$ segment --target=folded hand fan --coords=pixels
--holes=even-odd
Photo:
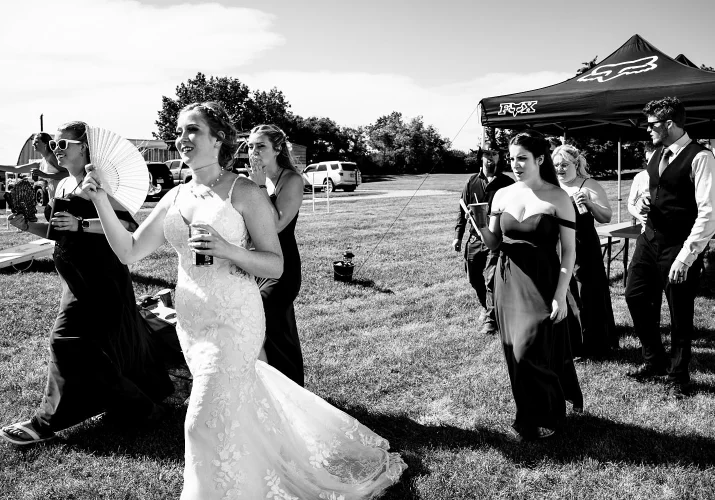
[[[35,192],[33,185],[28,179],[19,179],[14,186],[11,195],[12,202],[11,209],[14,214],[23,215],[28,222],[37,222],[36,212],[37,204]]]
[[[100,177],[103,189],[134,216],[145,201],[150,183],[149,174],[146,162],[138,150],[132,143],[113,132],[105,129],[88,125],[86,130],[91,162],[96,169]]]

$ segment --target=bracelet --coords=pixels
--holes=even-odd
[[[266,189],[267,191],[267,186],[264,184],[260,185],[259,184],[259,188]]]

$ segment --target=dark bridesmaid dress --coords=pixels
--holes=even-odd
[[[565,421],[566,401],[570,401],[576,410],[583,408],[583,399],[569,346],[568,323],[565,319],[557,323],[550,319],[553,299],[560,273],[560,262],[557,251],[560,224],[573,228],[573,223],[548,214],[534,214],[521,222],[505,211],[499,219],[503,236],[496,275],[494,296],[498,324],[516,406],[516,416],[512,427],[524,437],[534,436],[537,427],[557,430]]]
[[[263,278],[257,279],[263,301],[266,320],[266,338],[264,346],[268,363],[298,384],[304,387],[304,372],[303,359],[297,327],[293,302],[297,298],[301,285],[301,261],[295,236],[295,229],[298,217],[297,213],[291,221],[278,235],[284,260],[284,271],[279,279]],[[276,194],[270,197],[275,206],[276,200]]]
[[[577,322],[570,329],[570,338],[574,356],[587,357],[601,357],[606,355],[613,349],[619,347],[610,293],[609,282],[603,262],[599,237],[595,228],[593,216],[590,211],[580,214],[574,205],[576,212],[576,259],[570,287],[570,291],[575,301],[578,312]]]
[[[173,385],[137,307],[128,267],[120,262],[110,247],[104,235],[82,232],[56,232],[57,239],[53,259],[62,282],[62,295],[59,312],[50,335],[50,357],[47,381],[42,402],[33,419],[33,427],[42,433],[61,430],[106,411],[121,419],[138,421],[155,413],[157,403],[173,392]],[[69,198],[68,213],[86,219],[98,217],[92,201],[75,196]],[[121,219],[133,221],[127,212],[116,212]]]

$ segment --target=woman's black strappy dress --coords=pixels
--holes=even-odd
[[[105,411],[133,420],[140,420],[153,412],[157,403],[173,392],[173,387],[147,328],[137,309],[129,268],[120,262],[110,247],[104,234],[80,232],[56,232],[57,236],[53,260],[62,282],[62,294],[59,311],[50,336],[50,357],[47,382],[42,402],[33,419],[33,426],[42,432],[62,430]],[[98,218],[93,202],[78,196],[71,196],[66,211],[77,217]],[[116,215],[125,220],[133,220],[127,212],[118,211]]]
[[[293,302],[298,295],[301,285],[301,261],[295,236],[295,229],[298,217],[298,212],[291,221],[278,235],[284,260],[284,270],[282,276],[278,279],[262,278],[258,280],[266,317],[266,338],[264,346],[268,363],[298,384],[304,387],[304,372],[303,359],[297,327]],[[277,196],[274,193],[270,199],[275,206]]]

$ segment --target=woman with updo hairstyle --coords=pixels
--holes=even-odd
[[[568,322],[563,320],[568,316],[567,293],[575,258],[574,210],[568,196],[559,186],[551,159],[549,142],[537,131],[525,131],[510,139],[509,158],[516,182],[497,191],[492,204],[492,211],[488,224],[479,228],[483,240],[491,250],[500,250],[495,279],[494,300],[497,321],[516,405],[516,416],[511,428],[518,440],[548,438],[565,423],[566,401],[571,401],[575,412],[583,409],[583,399],[568,342]]]
[[[576,258],[573,275],[570,285],[571,295],[575,301],[573,309],[580,313],[571,317],[570,337],[574,356],[585,358],[598,358],[608,355],[611,349],[619,347],[612,306],[608,277],[606,273],[601,252],[600,239],[595,228],[595,222],[606,223],[611,221],[612,211],[607,195],[598,182],[588,176],[586,170],[587,162],[578,149],[571,145],[562,145],[553,150],[552,157],[560,186],[571,197],[576,214]]]
[[[266,335],[264,350],[267,362],[299,385],[304,386],[304,375],[303,360],[295,317],[294,302],[301,287],[301,261],[295,236],[295,229],[303,196],[303,178],[295,169],[285,133],[275,125],[259,125],[252,129],[247,143],[250,165],[249,176],[259,187],[275,208],[276,226],[284,260],[283,274],[279,279],[261,278],[259,282],[266,318]]]
[[[193,178],[165,195],[133,235],[125,230],[111,208],[99,177],[91,169],[84,181],[83,190],[94,202],[112,248],[123,263],[136,262],[168,242],[179,256],[175,299],[178,337],[193,380],[184,429],[185,455],[184,481],[181,500],[215,500],[231,498],[336,498],[371,499],[398,479],[405,466],[397,454],[387,452],[390,444],[355,420],[308,391],[259,358],[266,332],[266,317],[256,277],[279,279],[285,270],[273,207],[263,187],[229,170],[236,147],[233,127],[223,107],[213,102],[189,105],[178,114],[175,143],[183,162],[192,169]],[[273,155],[267,144],[262,159]]]
[[[85,122],[70,122],[59,127],[54,139],[49,142],[60,166],[70,174],[59,182],[54,199],[50,202],[52,210],[50,238],[55,240],[54,262],[62,285],[60,309],[51,331],[47,379],[42,401],[31,420],[4,427],[0,432],[0,436],[15,445],[28,445],[52,439],[57,432],[104,412],[109,420],[125,425],[159,421],[165,410],[158,403],[173,392],[173,386],[164,367],[161,355],[137,309],[129,268],[117,258],[108,243],[94,204],[81,188],[89,156]],[[131,215],[115,200],[108,198],[107,207],[123,231],[134,230],[137,226]],[[10,217],[12,225],[44,238],[48,233],[48,223],[27,221],[21,214]]]

